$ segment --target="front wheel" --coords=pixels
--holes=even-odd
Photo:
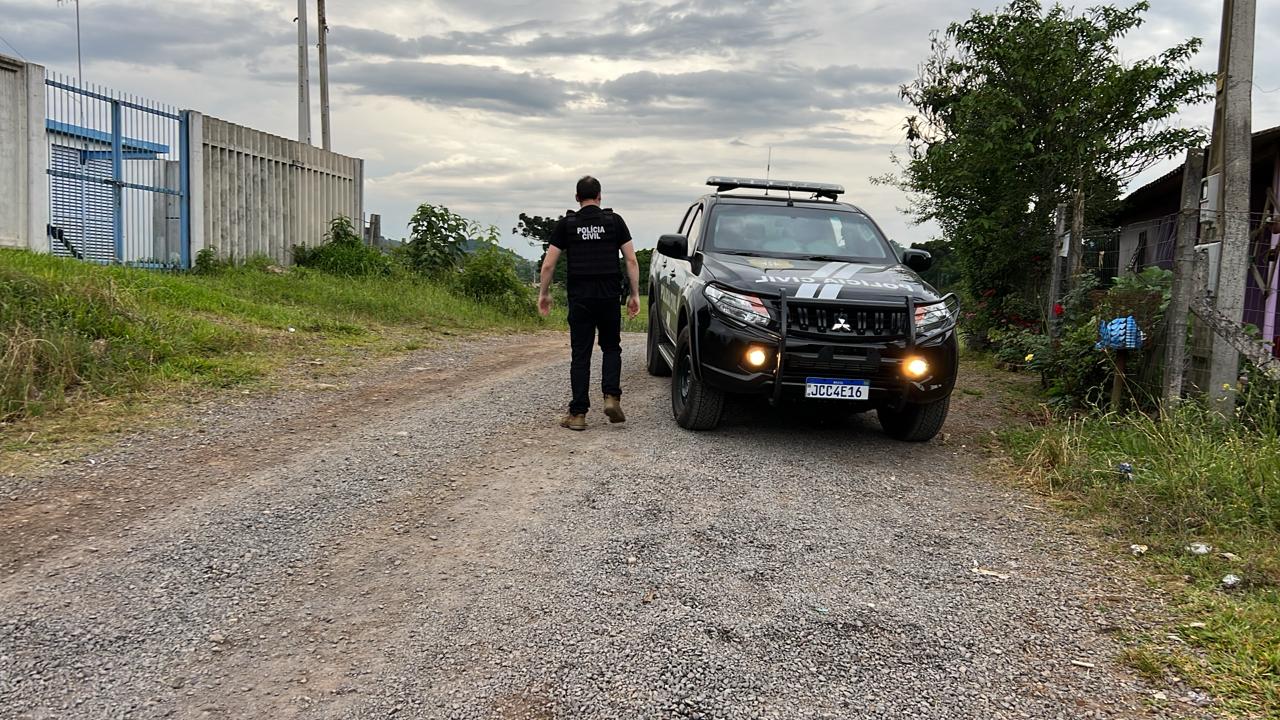
[[[880,408],[877,412],[881,424],[886,434],[895,439],[910,442],[925,442],[935,437],[942,427],[948,415],[950,395],[939,400],[924,404],[907,403],[899,409]]]
[[[660,352],[661,328],[659,321],[656,302],[651,302],[649,309],[647,339],[646,366],[647,371],[651,376],[662,377],[671,375],[672,370]]]
[[[713,430],[718,424],[722,413],[723,403],[723,393],[708,386],[697,378],[694,371],[689,328],[685,327],[680,333],[677,341],[676,360],[671,391],[673,413],[677,422],[682,428],[698,431]]]

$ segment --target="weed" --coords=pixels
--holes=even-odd
[[[392,274],[392,263],[389,257],[376,248],[366,245],[348,218],[338,217],[331,222],[324,243],[317,247],[294,246],[292,250],[293,260],[296,266],[312,268],[335,275],[349,277],[388,275]]]

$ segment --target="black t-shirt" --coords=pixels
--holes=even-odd
[[[584,278],[576,277],[571,270],[567,275],[567,293],[570,298],[596,299],[609,298],[621,299],[623,286],[621,276],[614,278],[588,277]],[[566,224],[563,218],[555,226],[549,243],[563,252],[569,248],[570,239]],[[612,238],[619,250],[632,239],[629,229],[621,216],[613,212],[615,222],[613,226],[617,232],[617,236]],[[578,217],[588,221],[604,212],[599,206],[589,205],[577,211]]]

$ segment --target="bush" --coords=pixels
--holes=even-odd
[[[1012,369],[1037,369],[1048,359],[1050,352],[1048,338],[1044,334],[1021,328],[993,328],[988,333],[993,355],[1000,364]]]
[[[400,251],[401,258],[411,270],[429,276],[438,276],[457,268],[464,257],[469,240],[480,233],[478,226],[471,221],[450,211],[447,207],[423,203],[417,210],[409,222],[411,239]]]
[[[366,245],[347,217],[338,217],[332,221],[324,243],[318,247],[294,246],[292,253],[295,265],[314,269],[334,275],[348,277],[390,275],[392,267],[390,259],[379,250]]]
[[[243,263],[238,263],[233,255],[223,258],[215,248],[207,247],[198,252],[192,270],[195,274],[208,275],[215,274],[237,268],[244,268],[264,272],[275,266],[275,261],[270,257],[264,254],[257,254],[249,256]]]
[[[1111,355],[1097,348],[1099,323],[1118,317],[1134,315],[1146,337],[1146,349],[1130,352],[1129,391],[1143,404],[1151,404],[1159,388],[1142,386],[1142,377],[1156,377],[1152,361],[1160,357],[1157,346],[1163,335],[1163,314],[1169,300],[1173,273],[1159,268],[1149,268],[1142,273],[1118,278],[1109,290],[1101,290],[1099,280],[1091,274],[1082,275],[1076,288],[1064,298],[1058,341],[1052,345],[1046,336],[1022,323],[988,330],[992,354],[998,362],[1014,369],[1031,369],[1041,375],[1043,385],[1059,405],[1098,407],[1108,395],[1114,367]]]
[[[469,256],[457,280],[457,286],[462,293],[474,299],[495,305],[511,312],[531,315],[536,311],[531,290],[519,278],[514,259],[495,244],[487,243]]]
[[[200,274],[212,274],[230,267],[231,263],[227,260],[219,257],[216,249],[209,247],[205,247],[197,253],[193,267],[193,272]]]

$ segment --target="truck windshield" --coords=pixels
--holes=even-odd
[[[865,215],[840,209],[720,204],[715,209],[705,248],[710,251],[784,257],[809,258],[819,257],[856,262],[875,262],[896,261],[896,256],[879,230]]]

